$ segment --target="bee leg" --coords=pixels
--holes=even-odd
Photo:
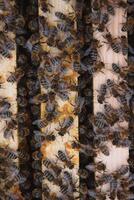
[[[52,4],[48,3],[47,3],[50,7],[54,7]]]

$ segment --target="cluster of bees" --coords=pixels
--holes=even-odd
[[[13,130],[18,128],[19,140],[19,148],[16,152],[8,148],[0,148],[0,163],[3,163],[0,170],[0,177],[1,183],[0,190],[4,199],[21,199],[19,191],[15,195],[11,189],[14,182],[14,188],[20,186],[24,199],[35,199],[58,200],[72,200],[79,199],[83,200],[92,199],[105,200],[108,195],[113,200],[117,197],[120,200],[133,197],[128,188],[133,187],[133,175],[129,171],[128,165],[123,165],[111,174],[106,171],[106,166],[102,161],[94,163],[94,158],[100,153],[109,156],[110,152],[107,142],[109,141],[118,147],[127,147],[132,149],[133,145],[132,140],[133,136],[130,129],[130,140],[128,136],[128,128],[121,126],[120,123],[125,122],[129,123],[131,118],[134,114],[133,109],[133,90],[134,82],[129,78],[134,72],[133,48],[128,43],[127,37],[123,33],[128,31],[131,37],[134,32],[134,19],[132,14],[134,5],[131,1],[129,5],[124,0],[92,0],[91,4],[83,0],[77,1],[73,13],[67,15],[59,11],[53,12],[57,23],[51,24],[47,17],[53,7],[48,1],[39,0],[40,8],[42,14],[38,16],[38,0],[31,0],[24,5],[20,6],[19,1],[16,1],[17,7],[14,1],[4,1],[0,0],[0,18],[3,27],[0,33],[0,56],[5,59],[12,59],[12,52],[15,48],[14,42],[10,35],[12,31],[16,34],[17,56],[17,68],[7,77],[7,81],[13,84],[17,82],[18,92],[17,98],[18,106],[18,113],[15,117],[10,110],[11,105],[7,98],[0,98],[0,118],[5,119],[7,122],[3,137],[8,138],[13,137]],[[112,63],[111,67],[111,71],[118,76],[118,82],[108,78],[105,83],[101,84],[97,94],[97,103],[103,105],[104,111],[93,114],[93,102],[92,79],[97,73],[102,72],[106,65],[100,58],[99,51],[103,44],[93,36],[95,30],[103,34],[104,41],[115,54],[128,55],[128,49],[132,55],[125,66],[121,66],[117,63]],[[49,158],[48,155],[44,155],[43,147],[47,148],[47,145],[52,144],[60,137],[63,139],[68,135],[74,138],[67,145],[71,144],[71,149],[79,152],[80,162],[80,169],[78,170],[79,184],[77,179],[72,173],[76,170],[73,156],[70,156],[67,150],[59,149],[55,152],[54,159]],[[122,9],[129,14],[126,22],[121,25],[122,37],[115,38],[107,28],[110,22],[111,17],[115,17],[116,8]],[[77,116],[79,119],[79,138],[71,136],[71,129],[74,125]],[[115,108],[105,100],[110,97],[114,98],[120,103],[120,108]],[[68,103],[67,106],[73,109],[66,114],[60,108],[60,104]],[[110,184],[110,189],[105,193],[101,191],[100,186]],[[51,124],[56,124],[55,131],[45,129]],[[40,104],[44,104],[45,110],[40,118]],[[132,170],[134,165],[133,161],[130,156],[128,161]],[[74,99],[72,104],[70,97],[73,93],[77,94]],[[94,172],[99,172],[101,175],[95,179]],[[56,187],[59,192],[53,192],[52,186]],[[62,0],[67,4],[71,4],[71,0]],[[20,165],[18,168],[16,160],[20,158]],[[133,121],[130,127],[133,130]],[[1,172],[4,167],[4,173]],[[4,192],[6,188],[7,194]],[[41,164],[43,165],[43,172]]]

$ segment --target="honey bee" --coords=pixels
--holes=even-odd
[[[23,69],[20,68],[16,68],[15,72],[10,72],[10,74],[8,78],[7,77],[7,82],[13,83],[18,82],[19,82],[22,77],[23,77],[25,73],[24,73]]]
[[[112,15],[113,17],[115,15],[115,11],[114,6],[113,7],[110,3],[109,5],[108,3],[107,8],[108,13]]]
[[[28,24],[28,29],[29,27],[30,31],[35,32],[38,30],[38,20],[34,18],[35,19],[30,20]]]
[[[39,39],[40,37],[38,33],[33,33],[29,39],[27,41],[25,45],[25,49],[26,48],[30,51],[28,52],[32,52],[32,49],[34,45],[39,43]]]
[[[121,49],[120,43],[117,38],[113,38],[113,37],[109,31],[108,30],[107,28],[107,32],[103,37],[105,38],[107,42],[103,42],[106,43],[107,43],[111,46],[112,50],[116,53],[118,53],[122,50]]]
[[[54,181],[55,177],[53,175],[49,170],[45,170],[43,174],[43,178],[45,179],[45,178],[49,181],[51,182]]]
[[[106,83],[107,87],[107,88],[110,92],[110,94],[116,98],[122,94],[123,90],[120,86],[119,88],[119,83],[118,85],[115,83],[116,82],[110,79],[107,79]]]
[[[25,87],[19,87],[18,90],[18,95],[24,97],[26,97],[27,93],[27,91]]]
[[[101,18],[100,16],[101,19],[97,27],[97,30],[100,32],[104,32],[106,24],[108,23],[109,19],[109,17],[107,13],[102,13]]]
[[[91,44],[91,48],[90,55],[92,62],[96,62],[98,57],[98,52],[97,48],[101,47],[102,46],[98,43],[100,43],[97,39],[93,39]]]
[[[12,55],[9,50],[5,47],[1,48],[3,47],[0,47],[0,54],[5,58],[11,59],[12,57]]]
[[[40,160],[42,157],[42,153],[39,151],[34,151],[32,154],[32,158],[35,160]]]
[[[118,123],[119,118],[118,113],[110,104],[105,104],[104,107],[106,119],[106,120],[112,127],[117,121]]]
[[[65,167],[66,165],[69,169],[73,169],[74,168],[74,164],[72,163],[71,158],[68,157],[66,153],[60,150],[59,149],[58,154],[56,157],[65,164]]]
[[[121,46],[123,55],[127,55],[128,53],[128,42],[126,36],[121,36]]]
[[[19,132],[19,136],[24,137],[28,136],[30,132],[30,130],[29,129],[25,127],[22,127],[20,128],[18,134]]]
[[[41,189],[37,188],[35,188],[32,192],[33,199],[34,198],[41,198],[42,197],[42,193]]]
[[[102,84],[101,83],[100,88],[98,91],[99,94],[97,96],[97,101],[101,104],[103,104],[104,100],[105,102],[105,97],[107,93],[107,88],[106,84]]]
[[[7,111],[0,112],[0,119],[8,119],[9,118],[10,119],[12,117],[13,113],[12,112],[7,110]]]
[[[105,172],[106,168],[105,164],[100,161],[94,164],[89,164],[88,169],[93,172],[97,172],[95,171],[102,173],[100,172]]]
[[[24,160],[27,161],[28,161],[30,157],[29,158],[29,154],[25,151],[20,149],[20,150],[17,151],[18,155],[19,158]]]
[[[39,94],[35,96],[28,101],[32,104],[36,104],[37,105],[41,103],[46,103],[48,100],[48,95],[46,94]]]
[[[4,130],[4,137],[7,138],[12,137],[14,140],[13,131],[14,130],[18,129],[17,128],[17,123],[16,119],[14,119],[13,117],[11,118],[10,119],[6,124],[6,126]]]
[[[46,133],[39,132],[41,131],[34,130],[34,137],[35,141],[40,143],[45,142],[50,142],[55,141],[56,138],[54,134],[53,133],[53,132],[48,133],[50,132],[48,131],[44,132]]]
[[[124,23],[123,24],[122,29],[120,29],[124,32],[128,31],[130,35],[131,34],[132,34],[134,30],[134,21],[132,17],[128,17],[126,22]]]
[[[26,181],[26,177],[19,173],[19,175],[18,173],[15,177],[14,175],[14,181],[17,183],[21,184],[25,182]]]
[[[48,125],[48,121],[47,123],[46,118],[42,119],[38,119],[36,120],[31,124],[38,126],[38,128],[41,128],[39,129],[46,127]]]
[[[76,97],[75,100],[75,105],[74,105],[71,103],[72,106],[74,106],[74,111],[73,111],[75,115],[76,115],[80,114],[84,105],[85,101],[83,97]]]
[[[105,119],[100,119],[95,116],[91,116],[89,119],[89,120],[92,124],[93,126],[98,128],[101,129],[105,129],[103,128],[108,127],[108,124]]]
[[[70,31],[71,29],[71,27],[66,24],[62,23],[58,23],[57,26],[58,30],[62,31],[60,32],[65,32],[66,33]]]
[[[109,156],[110,154],[108,146],[104,145],[100,145],[99,148],[99,149],[105,156]]]
[[[127,9],[128,5],[126,4],[128,3],[122,0],[119,0],[117,3],[117,4],[119,7],[120,8]]]
[[[112,174],[109,174],[103,173],[102,176],[97,179],[97,183],[99,186],[105,184],[110,183],[113,179],[113,178]]]
[[[73,117],[71,116],[70,115],[67,119],[66,117],[62,123],[61,125],[59,122],[60,128],[61,129],[55,129],[57,130],[59,135],[62,136],[64,136],[67,132],[68,134],[68,130],[72,125],[74,121]]]
[[[33,169],[41,171],[42,169],[41,170],[41,165],[39,160],[35,160],[33,161],[32,162],[32,167]]]
[[[5,151],[2,147],[0,150],[1,157],[3,154],[4,156],[7,160],[15,160],[19,157],[18,156],[17,152],[12,150],[13,149],[5,149]],[[1,155],[1,153],[2,153],[2,154]]]
[[[127,165],[123,165],[116,171],[116,175],[119,176],[123,176],[129,172],[129,166]]]
[[[43,165],[49,169],[51,169],[56,173],[54,174],[59,175],[61,173],[62,169],[62,168],[52,161],[47,158],[44,160],[43,161]]]
[[[7,98],[4,98],[0,97],[0,112],[6,111],[9,110],[10,106],[11,108],[11,103],[9,102]]]
[[[41,9],[44,13],[49,12],[50,12],[50,8],[52,8],[54,6],[52,5],[47,1],[44,2],[43,0],[40,1],[41,7]]]

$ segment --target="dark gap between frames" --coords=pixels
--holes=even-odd
[[[129,138],[131,142],[130,148],[129,151],[129,158],[128,160],[130,169],[131,177],[134,176],[134,94],[130,100],[130,113],[131,113],[129,125]],[[129,31],[129,27],[127,25],[128,37],[128,45],[132,46],[130,47],[132,48],[128,48],[128,64],[132,61],[134,65],[134,27],[133,25]],[[134,89],[134,74],[133,72],[129,72],[131,73],[128,73],[127,78],[128,86],[132,89]],[[134,21],[134,10],[130,11],[132,12],[128,12],[127,17],[128,20],[130,16]],[[128,6],[130,5],[134,6],[134,1],[128,0]],[[134,193],[134,186],[133,186],[129,188],[132,193]]]
[[[82,108],[81,112],[78,117],[79,117],[79,140],[81,144],[84,144],[93,146],[93,135],[92,137],[93,129],[91,122],[90,124],[88,119],[93,113],[93,80],[92,75],[87,72],[83,72],[83,70],[79,72],[80,75],[78,79],[78,88],[79,88],[78,92],[78,96],[83,98],[85,99],[85,103]],[[80,47],[80,60],[83,64],[84,63],[88,62],[90,59],[90,53],[87,55],[85,55],[86,50],[90,48],[92,38],[93,38],[92,28],[92,24],[86,24],[85,17],[91,13],[91,1],[85,0],[83,1],[82,16],[79,15],[77,18],[77,28],[78,34],[77,38],[81,41],[82,38],[83,42]],[[93,164],[94,162],[94,158],[89,151],[89,155],[86,155],[86,151],[85,153],[80,152],[79,154],[80,178],[80,198],[81,200],[85,200],[90,199],[89,193],[85,195],[84,191],[86,187],[89,190],[95,190],[95,177],[94,172],[91,171],[86,169],[87,165]],[[88,174],[87,178],[83,177],[83,174],[85,170],[89,173]],[[76,5],[80,3],[81,2],[77,1]]]
[[[29,103],[30,99],[40,93],[40,88],[37,74],[37,70],[39,65],[39,63],[34,60],[31,60],[31,52],[29,52],[25,46],[26,41],[30,38],[33,33],[39,33],[39,27],[35,30],[30,30],[29,26],[29,22],[33,19],[38,19],[38,0],[16,0],[16,3],[18,11],[18,21],[20,18],[20,24],[19,21],[16,34],[17,52],[17,69],[22,68],[26,74],[22,77],[17,86],[18,111],[18,127],[19,147],[19,151],[22,152],[23,156],[20,156],[19,161],[20,167],[20,171],[26,179],[26,181],[20,184],[20,188],[23,196],[25,200],[36,199],[42,199],[41,197],[42,189],[42,185],[40,177],[42,176],[41,167],[41,159],[36,161],[33,157],[34,152],[40,152],[40,148],[41,144],[37,143],[34,139],[34,130],[40,130],[31,123],[36,120],[40,118],[40,105],[36,105]],[[21,20],[19,14],[23,16],[25,24],[23,28]],[[32,13],[33,8],[33,15]]]

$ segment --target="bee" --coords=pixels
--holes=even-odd
[[[91,116],[89,119],[89,122],[91,122],[93,126],[99,128],[99,129],[103,129],[108,126],[108,125],[105,119],[100,119],[95,116]]]
[[[17,102],[20,107],[26,107],[28,103],[26,98],[21,97],[17,97]]]
[[[48,170],[45,170],[43,174],[43,178],[49,180],[47,181],[53,182],[55,178],[52,173]]]
[[[126,36],[121,36],[121,46],[123,55],[127,55],[128,53],[128,42]]]
[[[33,169],[41,171],[42,169],[41,170],[41,165],[39,160],[35,160],[33,161],[32,162],[32,167]]]
[[[27,161],[28,161],[30,157],[29,158],[29,154],[25,151],[21,150],[19,150],[17,151],[18,155],[19,158],[24,160]]]
[[[52,133],[54,132],[49,132],[48,130],[44,133],[43,133],[39,131],[37,131],[35,130],[34,132],[35,136],[34,134],[34,138],[38,143],[38,141],[41,142],[47,141],[48,142],[55,141],[56,138],[54,134]]]
[[[66,33],[70,31],[71,29],[71,27],[66,24],[62,23],[58,23],[57,26],[58,30],[62,31],[60,32],[65,32]]]
[[[7,138],[11,137],[11,135],[14,140],[13,134],[13,130],[16,130],[17,128],[17,123],[16,119],[14,119],[13,117],[11,118],[10,119],[6,124],[6,126],[4,132],[4,137]]]
[[[40,127],[40,129],[45,127],[49,124],[48,123],[46,120],[46,118],[44,119],[39,119],[35,120],[32,124],[38,126],[39,129]]]
[[[15,177],[14,175],[14,181],[17,183],[21,184],[25,182],[26,181],[26,177],[19,173],[19,175],[18,173]]]
[[[18,65],[22,66],[26,64],[27,63],[27,59],[26,55],[22,54],[21,53],[18,57]]]
[[[83,97],[76,97],[75,100],[75,105],[74,105],[71,103],[72,106],[74,106],[74,111],[73,111],[75,115],[76,115],[80,114],[84,105],[85,101]]]
[[[62,123],[63,124],[59,123],[60,127],[60,129],[55,129],[58,131],[58,135],[63,136],[67,133],[68,133],[68,130],[72,125],[74,121],[74,118],[72,116],[68,116],[70,117],[65,118]]]
[[[59,176],[62,170],[62,168],[61,167],[57,165],[53,162],[47,158],[44,160],[43,161],[43,165],[49,169],[52,169],[58,177],[58,174]]]
[[[12,117],[13,113],[12,112],[7,110],[7,111],[0,112],[0,118],[3,119],[8,119],[9,118],[10,119]]]
[[[51,121],[55,119],[58,114],[57,107],[57,102],[53,100],[53,102],[49,101],[47,101],[46,106],[46,115],[45,113],[46,120]]]
[[[94,0],[92,3],[93,10],[97,11],[98,10],[100,9],[101,5],[99,0]]]
[[[12,57],[12,55],[9,50],[5,47],[1,48],[0,46],[0,54],[5,58],[11,59]]]
[[[128,71],[129,70],[128,67],[122,67],[115,63],[112,63],[112,67],[113,71],[114,72],[120,76],[120,77],[124,79],[125,78],[127,77]]]
[[[96,171],[101,173],[103,171],[104,173],[106,169],[106,165],[100,161],[94,164],[89,164],[88,169],[93,172],[97,172]]]
[[[32,49],[34,45],[39,43],[39,39],[40,37],[38,33],[33,33],[29,39],[27,41],[25,45],[25,48],[28,49],[29,52],[32,52]]]
[[[28,113],[22,112],[23,113],[18,113],[17,116],[18,123],[21,123],[22,124],[28,121],[29,117]]]
[[[35,32],[38,30],[38,20],[34,18],[35,19],[30,20],[28,24],[28,29],[29,27],[30,31]]]
[[[28,101],[32,104],[36,104],[37,105],[42,103],[46,103],[47,102],[49,97],[48,96],[47,94],[39,94],[35,96]]]
[[[74,164],[72,163],[71,158],[68,157],[66,153],[60,150],[58,152],[58,156],[56,156],[60,161],[64,162],[66,166],[70,169],[73,169],[74,168]]]
[[[105,184],[109,183],[113,180],[113,176],[110,174],[103,173],[102,176],[101,176],[98,178],[97,183],[99,186]]]
[[[38,106],[34,105],[32,106],[31,107],[31,112],[34,113],[32,114],[36,116],[40,114],[40,108]]]
[[[42,1],[40,1],[41,7],[41,9],[44,13],[49,12],[50,12],[50,8],[52,8],[54,6],[52,5],[47,1],[40,0]]]
[[[107,43],[111,46],[112,50],[116,53],[119,53],[121,49],[120,43],[117,38],[113,38],[113,37],[109,31],[107,29],[107,32],[103,37],[108,41],[103,43]]]
[[[25,127],[22,127],[20,128],[18,134],[19,132],[19,136],[23,137],[27,137],[29,135],[30,131],[29,129]]]
[[[90,55],[92,62],[96,62],[98,57],[98,52],[97,48],[101,47],[102,46],[98,43],[100,43],[97,39],[93,39],[91,44],[91,48]]]
[[[107,88],[110,92],[110,94],[116,98],[122,94],[123,90],[120,86],[119,88],[119,84],[117,85],[113,80],[109,79],[108,78],[106,82]]]
[[[116,172],[117,177],[118,176],[122,176],[126,175],[129,171],[129,166],[127,165],[122,165]]]
[[[117,3],[117,4],[119,7],[120,8],[127,9],[128,5],[127,2],[123,1],[124,0],[119,0]]]
[[[107,13],[102,13],[101,18],[101,20],[97,27],[97,30],[100,32],[104,32],[106,24],[108,23],[109,19],[109,17]]]
[[[32,154],[32,158],[35,160],[40,160],[42,157],[42,153],[39,151],[34,151]]]
[[[39,184],[40,183],[42,182],[42,172],[37,172],[35,173],[34,174],[34,181]]]
[[[109,5],[108,3],[107,8],[108,13],[112,15],[113,17],[115,14],[114,5],[113,7],[110,3]]]
[[[66,20],[67,18],[67,16],[61,12],[57,12],[59,11],[55,12],[55,16],[59,19],[62,20]]]
[[[4,0],[1,0],[0,3],[0,10],[5,10],[6,9]]]
[[[104,69],[105,65],[103,62],[96,62],[93,67],[93,69],[95,73],[99,72],[103,72],[100,70]]]
[[[105,145],[101,145],[100,144],[99,149],[105,156],[109,156],[110,155],[109,148]]]
[[[105,104],[104,107],[106,119],[107,123],[109,123],[112,127],[117,121],[118,123],[119,118],[118,113],[110,104]]]
[[[18,90],[18,95],[24,97],[28,96],[27,95],[27,91],[25,87],[19,87]]]
[[[0,74],[0,89],[4,89],[3,85],[5,82],[2,76]]]
[[[64,195],[65,195],[69,192],[69,188],[67,184],[62,184],[60,187],[60,192]]]
[[[4,149],[4,158],[5,156],[7,160],[16,160],[18,157],[18,153],[15,151],[10,149],[6,149],[5,151]]]
[[[22,77],[23,77],[25,73],[24,73],[23,69],[19,68],[16,68],[15,72],[10,72],[10,74],[8,78],[7,77],[7,82],[13,83],[17,82],[18,83]]]
[[[42,198],[42,192],[39,188],[35,188],[32,192],[33,199],[34,198],[38,198],[36,199],[41,198]]]
[[[134,22],[133,17],[128,17],[126,22],[124,23],[123,24],[122,29],[121,27],[121,31],[125,32],[128,31],[130,35],[131,34],[132,34],[134,30]]]
[[[100,88],[98,91],[99,95],[98,93],[97,98],[98,103],[103,104],[104,100],[105,102],[105,97],[107,93],[107,88],[106,84],[102,84],[101,83]]]

